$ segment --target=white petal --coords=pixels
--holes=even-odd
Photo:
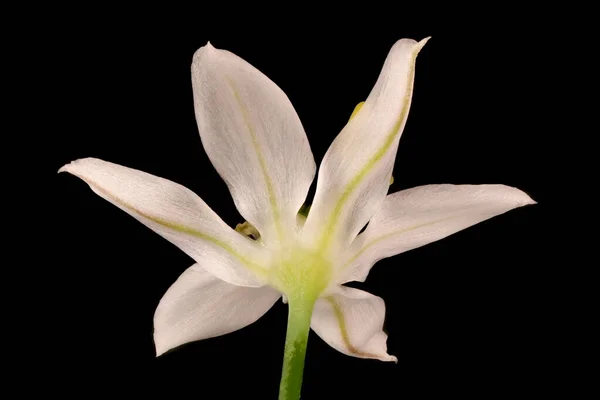
[[[312,153],[302,125],[291,103],[283,91],[262,73],[242,59],[227,51],[216,49],[208,44],[195,53],[192,66],[192,77],[196,118],[203,145],[211,161],[228,186],[238,209],[244,218],[257,228],[267,244],[276,244],[289,232],[294,232],[297,213],[305,199],[316,169]]]
[[[378,80],[359,112],[354,115],[332,144],[325,156],[320,168],[315,198],[305,226],[306,236],[313,237],[324,249],[338,238],[342,245],[349,243],[368,221],[383,200],[388,190],[398,144],[406,121],[411,101],[416,58],[418,53],[428,39],[418,42],[403,38],[393,46],[386,60]]]
[[[364,281],[372,265],[379,260],[419,247],[443,238],[483,221],[518,207],[535,203],[528,195],[518,189],[502,185],[456,185],[444,184],[421,186],[394,193],[386,197],[381,208],[374,216],[364,232],[360,234],[352,245],[339,276],[340,282],[354,281]]]
[[[174,182],[137,170],[92,158],[87,158],[75,161],[62,167],[58,172],[68,172],[84,180],[95,193],[123,210],[177,246],[196,261],[211,260],[205,267],[214,275],[233,284],[245,286],[262,286],[262,277],[266,276],[266,250],[236,232],[225,224],[198,196],[188,189]]]
[[[238,330],[253,323],[266,313],[281,296],[278,292],[267,286],[259,288],[243,287],[229,284],[215,277],[198,264],[195,264],[184,272],[165,294],[157,307],[154,318],[154,339],[156,347],[157,356],[173,348],[186,343],[218,336]],[[203,265],[207,265],[211,262],[204,262]]]
[[[347,355],[363,358],[397,362],[397,357],[387,354],[387,334],[382,331],[385,315],[385,303],[381,298],[357,289],[345,287],[339,287],[334,293],[320,299],[316,302],[311,322],[311,328],[326,342],[337,350]]]

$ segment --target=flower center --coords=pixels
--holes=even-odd
[[[269,278],[270,284],[286,295],[290,300],[294,299],[303,300],[316,300],[319,296],[327,287],[330,281],[332,274],[332,263],[317,252],[313,250],[300,247],[292,247],[282,251],[273,260],[274,265],[270,270]]]

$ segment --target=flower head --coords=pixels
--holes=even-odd
[[[93,158],[79,159],[59,169],[82,178],[98,195],[111,202],[186,252],[196,263],[186,270],[165,294],[156,311],[154,336],[158,355],[181,344],[225,334],[245,327],[260,318],[283,294],[293,307],[307,307],[310,325],[320,337],[340,352],[357,357],[396,361],[387,351],[387,336],[382,330],[386,307],[380,297],[342,285],[350,281],[364,281],[371,267],[379,260],[428,244],[485,220],[534,201],[522,191],[502,185],[426,185],[387,195],[399,141],[410,109],[417,55],[426,42],[402,39],[392,47],[376,83],[364,104],[357,108],[327,152],[320,167],[315,196],[307,216],[300,212],[317,169],[302,124],[285,93],[262,73],[237,56],[207,44],[195,53],[191,67],[196,118],[204,149],[230,191],[236,206],[247,222],[235,230],[226,225],[196,194],[176,183],[140,171]]]

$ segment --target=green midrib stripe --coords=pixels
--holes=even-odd
[[[279,240],[282,241],[283,237],[283,233],[280,220],[279,210],[272,181],[268,171],[267,165],[262,153],[258,139],[258,138],[250,122],[250,119],[247,111],[232,81],[228,77],[226,79],[240,108],[244,122],[250,134],[253,147],[258,159],[262,174],[264,180],[271,209],[273,221]]]
[[[407,115],[409,107],[408,106],[413,88],[413,84],[416,55],[414,53],[411,66],[408,73],[408,82],[404,97],[403,105],[401,109],[400,114],[390,133],[386,137],[384,143],[365,165],[346,186],[327,220],[320,246],[321,251],[327,248],[334,236],[335,232],[338,227],[338,221],[345,205],[352,194],[360,183],[387,152],[394,142]]]
[[[349,353],[362,357],[367,358],[380,358],[375,354],[361,351],[352,344],[347,328],[343,311],[339,305],[332,296],[330,296],[325,298],[330,304],[332,308],[340,330],[340,334],[343,342]]]
[[[213,237],[189,227],[171,222],[145,213],[112,194],[92,180],[83,177],[77,174],[72,174],[77,176],[94,188],[118,204],[151,221],[168,228],[179,232],[194,236],[214,244],[222,248],[252,271],[261,274],[266,274],[266,269],[240,254],[229,245]]]
[[[374,245],[382,241],[395,236],[401,235],[408,232],[424,227],[447,221],[458,217],[454,216],[439,220],[433,221],[397,231],[391,232],[387,234],[378,237],[372,240],[367,244],[362,247],[360,251],[359,251],[340,268],[345,269],[361,255],[367,250]]]

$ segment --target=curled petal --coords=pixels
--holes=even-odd
[[[207,270],[214,275],[232,284],[244,286],[262,286],[267,273],[265,266],[268,255],[265,249],[237,233],[223,222],[214,211],[193,192],[179,184],[141,171],[93,158],[78,159],[62,167],[58,172],[68,172],[84,180],[95,193],[123,210],[174,244],[198,262],[210,260],[206,265]]]
[[[290,101],[281,89],[258,70],[242,59],[227,51],[216,49],[208,43],[194,54],[192,68],[192,80],[196,118],[203,145],[214,166],[229,188],[237,208],[244,218],[257,228],[266,244],[277,245],[290,233],[295,231],[296,215],[305,199],[316,169],[312,153],[302,125]]]
[[[311,324],[311,328],[326,342],[337,350],[347,355],[363,358],[397,362],[397,357],[387,354],[387,334],[382,330],[385,316],[385,305],[383,300],[378,297],[357,289],[345,287],[340,287],[335,293],[319,299],[315,304]]]
[[[528,195],[518,189],[502,185],[457,185],[444,184],[420,186],[394,193],[386,197],[380,209],[371,220],[365,231],[359,235],[353,243],[339,272],[339,282],[364,281],[371,267],[379,260],[434,242],[471,226],[518,207],[535,203]]]
[[[173,348],[186,343],[218,336],[238,330],[253,323],[266,313],[279,298],[281,294],[267,286],[258,288],[244,287],[229,284],[215,277],[198,264],[194,264],[184,272],[165,294],[157,307],[154,318],[154,338],[157,356]]]
[[[402,39],[395,44],[390,51],[377,81],[366,101],[355,113],[334,141],[326,154],[320,167],[315,198],[306,222],[305,229],[307,237],[311,238],[323,248],[327,248],[331,243],[340,242],[341,247],[349,244],[371,217],[384,199],[388,189],[398,145],[408,114],[412,97],[416,58],[427,39],[420,42],[408,39]]]

